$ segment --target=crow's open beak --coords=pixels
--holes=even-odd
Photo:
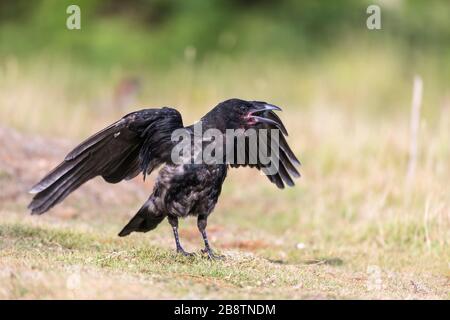
[[[249,112],[248,116],[256,122],[269,124],[273,125],[279,129],[287,136],[288,134],[286,129],[281,120],[273,111],[283,111],[280,107],[273,105],[265,103],[253,102],[255,108]],[[259,113],[261,115],[255,115]]]
[[[254,102],[253,105],[254,105],[254,109],[249,113],[252,114],[267,111],[271,111],[275,110],[278,111],[282,111],[282,109],[280,107],[273,105],[265,103]]]

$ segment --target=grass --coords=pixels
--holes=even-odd
[[[396,52],[356,49],[352,53],[338,48],[334,52],[308,63],[297,63],[214,60],[196,65],[187,63],[175,66],[163,75],[146,70],[142,72],[143,90],[130,110],[143,106],[172,105],[179,107],[187,124],[194,121],[217,102],[231,96],[268,100],[284,107],[283,119],[290,133],[289,141],[303,163],[302,176],[295,188],[279,191],[255,171],[249,169],[231,170],[216,210],[210,219],[208,228],[213,246],[228,257],[225,261],[212,262],[200,256],[191,259],[174,255],[171,231],[167,223],[148,234],[135,234],[123,239],[115,236],[151,191],[151,183],[136,182],[114,186],[97,181],[82,188],[51,212],[41,217],[29,217],[25,208],[29,198],[24,191],[82,138],[116,119],[125,111],[110,109],[109,104],[115,82],[127,73],[114,69],[106,75],[57,62],[28,65],[12,57],[0,65],[0,107],[1,125],[16,128],[22,137],[17,141],[0,134],[0,184],[3,192],[0,198],[0,298],[342,298],[449,299],[450,255],[450,195],[447,187],[450,176],[450,110],[440,71],[428,67],[434,63],[432,59],[416,67],[424,79],[424,103],[419,138],[419,156],[416,174],[411,184],[406,183],[409,137],[409,108],[413,75]],[[199,252],[202,243],[193,218],[181,224],[181,239],[187,250]],[[47,140],[50,151],[43,152]]]
[[[175,254],[173,250],[164,248],[135,237],[131,240],[123,241],[97,233],[82,232],[61,228],[34,226],[13,223],[1,226],[2,248],[2,298],[86,298],[111,297],[131,298],[135,297],[154,298],[204,298],[344,298],[361,297],[370,298],[445,297],[445,292],[441,292],[441,287],[445,285],[445,279],[435,276],[416,274],[404,274],[385,269],[379,274],[383,280],[382,289],[368,291],[366,270],[353,269],[351,265],[339,259],[322,258],[315,260],[304,260],[304,254],[289,253],[286,261],[275,260],[247,253],[226,250],[227,259],[223,261],[210,261],[202,257],[187,258]]]

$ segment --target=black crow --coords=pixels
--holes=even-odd
[[[301,176],[296,168],[300,163],[285,140],[286,129],[280,119],[274,112],[281,108],[264,102],[230,99],[219,104],[193,125],[184,127],[180,113],[176,110],[168,107],[141,110],[131,113],[87,139],[70,152],[61,163],[32,188],[30,192],[36,194],[29,205],[32,214],[42,214],[63,200],[73,191],[87,181],[101,175],[106,182],[115,183],[133,178],[142,172],[144,177],[162,164],[152,193],[149,198],[118,235],[125,236],[133,232],[146,232],[154,229],[167,217],[172,227],[175,239],[177,252],[190,256],[181,246],[178,236],[178,219],[190,215],[198,216],[198,228],[203,237],[205,248],[201,251],[211,258],[216,258],[209,245],[206,232],[207,218],[213,210],[218,198],[229,167],[250,166],[262,171],[278,188],[294,185],[293,178]],[[194,146],[197,137],[202,150],[207,145],[217,147],[212,153],[214,161],[198,161],[198,147],[188,148]],[[184,153],[183,148],[174,153],[175,147],[180,147],[180,137],[174,138],[175,132],[184,133],[194,141],[184,145],[188,151]],[[207,137],[202,135],[212,128],[221,136]],[[258,151],[266,150],[267,158],[260,157]],[[244,144],[235,143],[239,137],[244,137]],[[200,125],[202,130],[199,135],[195,127]],[[232,136],[228,134],[231,129],[236,130]],[[173,156],[179,154],[179,158],[176,162]]]

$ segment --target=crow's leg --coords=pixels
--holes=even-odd
[[[211,248],[210,247],[206,232],[207,220],[207,216],[203,215],[199,215],[198,218],[197,224],[198,228],[202,235],[204,241],[205,247],[206,248],[202,249],[202,253],[206,253],[210,259],[222,259],[225,257],[223,256],[214,254]]]
[[[178,217],[168,216],[168,220],[172,227],[175,240],[177,253],[180,253],[184,255],[185,256],[192,256],[195,254],[187,252],[182,248],[182,247],[179,240],[178,231]]]

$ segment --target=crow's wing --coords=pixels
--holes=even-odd
[[[128,114],[116,122],[85,140],[67,155],[63,162],[49,173],[31,189],[30,193],[36,194],[29,205],[32,214],[42,214],[66,198],[70,193],[89,180],[97,176],[102,176],[108,183],[117,183],[124,179],[130,179],[143,172],[144,176],[163,163],[170,161],[170,154],[172,147],[171,135],[174,130],[184,127],[180,113],[174,109],[165,107],[156,109],[146,109]]]
[[[264,173],[272,183],[276,184],[277,188],[284,188],[285,184],[289,186],[294,186],[293,178],[298,178],[300,175],[296,168],[301,165],[299,161],[292,151],[285,138],[288,134],[286,129],[280,118],[272,111],[265,111],[259,114],[261,120],[255,124],[250,128],[255,130],[246,130],[245,144],[236,143],[238,137],[235,138],[233,160],[230,164],[231,167],[235,167],[247,166],[256,168]],[[238,154],[241,154],[240,160]]]

